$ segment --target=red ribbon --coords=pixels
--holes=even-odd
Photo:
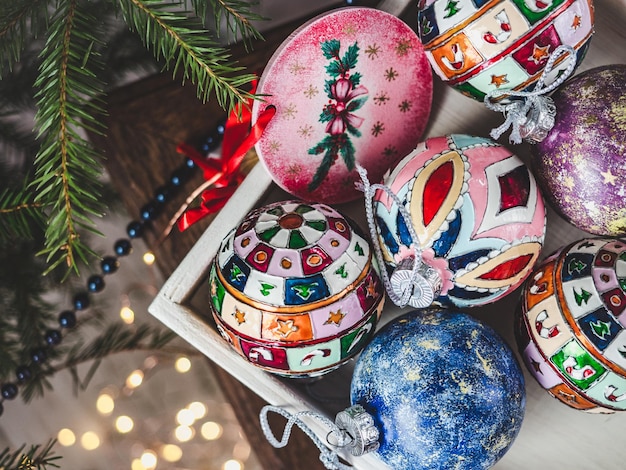
[[[249,99],[247,106],[240,107],[239,105],[231,111],[226,122],[220,159],[207,159],[193,147],[187,144],[183,143],[177,147],[177,151],[189,157],[197,166],[203,170],[203,177],[210,187],[202,192],[200,206],[186,210],[177,223],[179,230],[183,231],[206,216],[218,212],[227,202],[244,178],[239,169],[245,155],[259,140],[270,121],[276,113],[276,108],[270,105],[260,112],[256,123],[251,127],[251,111],[253,99]],[[255,93],[256,85],[255,80],[251,93]]]

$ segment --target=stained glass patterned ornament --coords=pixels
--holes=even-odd
[[[573,47],[577,52],[578,64],[582,61],[593,33],[594,15],[592,0],[420,0],[418,17],[418,30],[428,58],[435,73],[445,82],[464,94],[482,101],[487,93],[497,90],[513,90],[520,91],[532,89],[541,75],[550,56],[558,46],[564,45]],[[545,81],[546,85],[551,84],[567,66],[567,61],[559,60]]]
[[[594,413],[607,413],[626,410],[626,240],[609,238],[591,238],[580,240],[563,248],[548,258],[535,269],[524,286],[516,331],[519,350],[528,369],[542,387],[559,400],[572,408]]]
[[[264,206],[249,213],[240,225],[223,240],[210,272],[211,307],[219,332],[248,361],[268,371],[291,377],[311,377],[331,371],[359,352],[373,334],[383,305],[384,291],[371,256],[369,243],[340,213],[325,204],[296,201],[283,201]]]
[[[293,32],[271,57],[260,79],[257,92],[265,98],[254,102],[252,123],[267,106],[275,106],[277,111],[255,147],[260,160],[276,183],[287,192],[304,200],[334,204],[357,199],[362,196],[353,184],[360,179],[355,168],[357,163],[366,168],[373,179],[379,180],[385,172],[411,150],[421,138],[430,114],[432,95],[432,72],[417,34],[405,23],[389,13],[365,7],[353,7],[333,10],[316,17]]]
[[[464,307],[480,305],[498,300],[518,287],[531,271],[543,245],[546,224],[544,203],[533,176],[523,161],[506,148],[489,139],[464,135],[450,135],[426,140],[396,166],[385,180],[385,184],[397,197],[409,214],[417,240],[413,239],[398,204],[380,189],[375,196],[375,223],[379,236],[384,261],[389,269],[397,271],[405,268],[405,261],[421,255],[422,262],[436,272],[441,289],[436,302]]]

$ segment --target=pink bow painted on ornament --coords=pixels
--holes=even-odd
[[[353,114],[351,111],[358,108],[358,103],[353,101],[357,97],[368,93],[367,89],[361,85],[354,87],[352,82],[348,79],[344,78],[340,78],[330,86],[330,92],[336,103],[327,105],[326,111],[334,116],[328,123],[324,132],[334,135],[344,134],[348,125],[356,128],[360,127],[364,119]]]

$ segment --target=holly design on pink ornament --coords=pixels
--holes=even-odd
[[[326,123],[325,131],[327,135],[317,144],[308,150],[309,155],[317,155],[324,154],[321,162],[308,186],[308,191],[313,191],[319,187],[340,155],[348,170],[352,171],[355,167],[355,149],[350,137],[361,137],[361,132],[359,128],[365,119],[353,114],[363,106],[367,99],[368,90],[360,83],[362,76],[359,72],[350,73],[357,66],[359,49],[357,42],[348,47],[344,55],[340,57],[340,40],[334,39],[322,42],[321,47],[324,57],[330,61],[326,68],[326,73],[332,78],[325,81],[324,89],[329,99],[328,103],[324,107],[319,117],[319,122]]]

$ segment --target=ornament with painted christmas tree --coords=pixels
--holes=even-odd
[[[404,22],[389,13],[365,7],[336,9],[316,17],[295,31],[277,50],[267,64],[259,82],[258,93],[266,96],[253,104],[253,123],[268,106],[276,107],[276,113],[267,126],[255,147],[260,160],[276,183],[287,192],[304,200],[334,204],[358,199],[361,195],[353,185],[359,179],[356,164],[365,167],[373,178],[380,179],[387,169],[412,150],[421,137],[430,115],[432,96],[432,72],[422,46],[415,32]]]
[[[626,410],[626,240],[609,238],[592,238],[580,240],[565,247],[548,258],[535,269],[524,286],[516,330],[518,347],[528,369],[542,387],[559,400],[573,408],[594,413],[607,413]]]
[[[626,140],[626,65],[609,65],[588,70],[569,80],[551,96],[557,109],[554,127],[543,141],[531,147],[533,169],[547,199],[564,218],[581,230],[598,235],[615,236],[626,236],[626,168],[625,162]]]
[[[533,176],[522,160],[506,148],[489,139],[464,135],[451,135],[429,139],[422,143],[393,169],[373,198],[373,220],[378,236],[381,259],[391,271],[388,293],[396,305],[403,297],[412,306],[420,308],[430,305],[433,301],[465,307],[480,305],[498,300],[513,291],[530,273],[543,245],[546,223],[544,203]]]
[[[384,290],[371,255],[369,243],[348,220],[331,207],[320,203],[306,203],[299,201],[280,201],[251,211],[237,227],[223,240],[210,272],[211,310],[220,333],[238,353],[253,364],[270,372],[289,377],[310,377],[320,375],[335,369],[359,352],[373,334],[383,305]]]
[[[577,53],[577,62],[582,61],[592,35],[594,22],[593,5],[591,0],[420,0],[418,16],[418,30],[432,68],[441,79],[463,94],[482,101],[486,94],[495,90],[514,90],[519,91],[532,89],[541,76],[550,55],[561,45],[571,46]],[[546,85],[554,81],[567,65],[561,60],[546,78]]]

